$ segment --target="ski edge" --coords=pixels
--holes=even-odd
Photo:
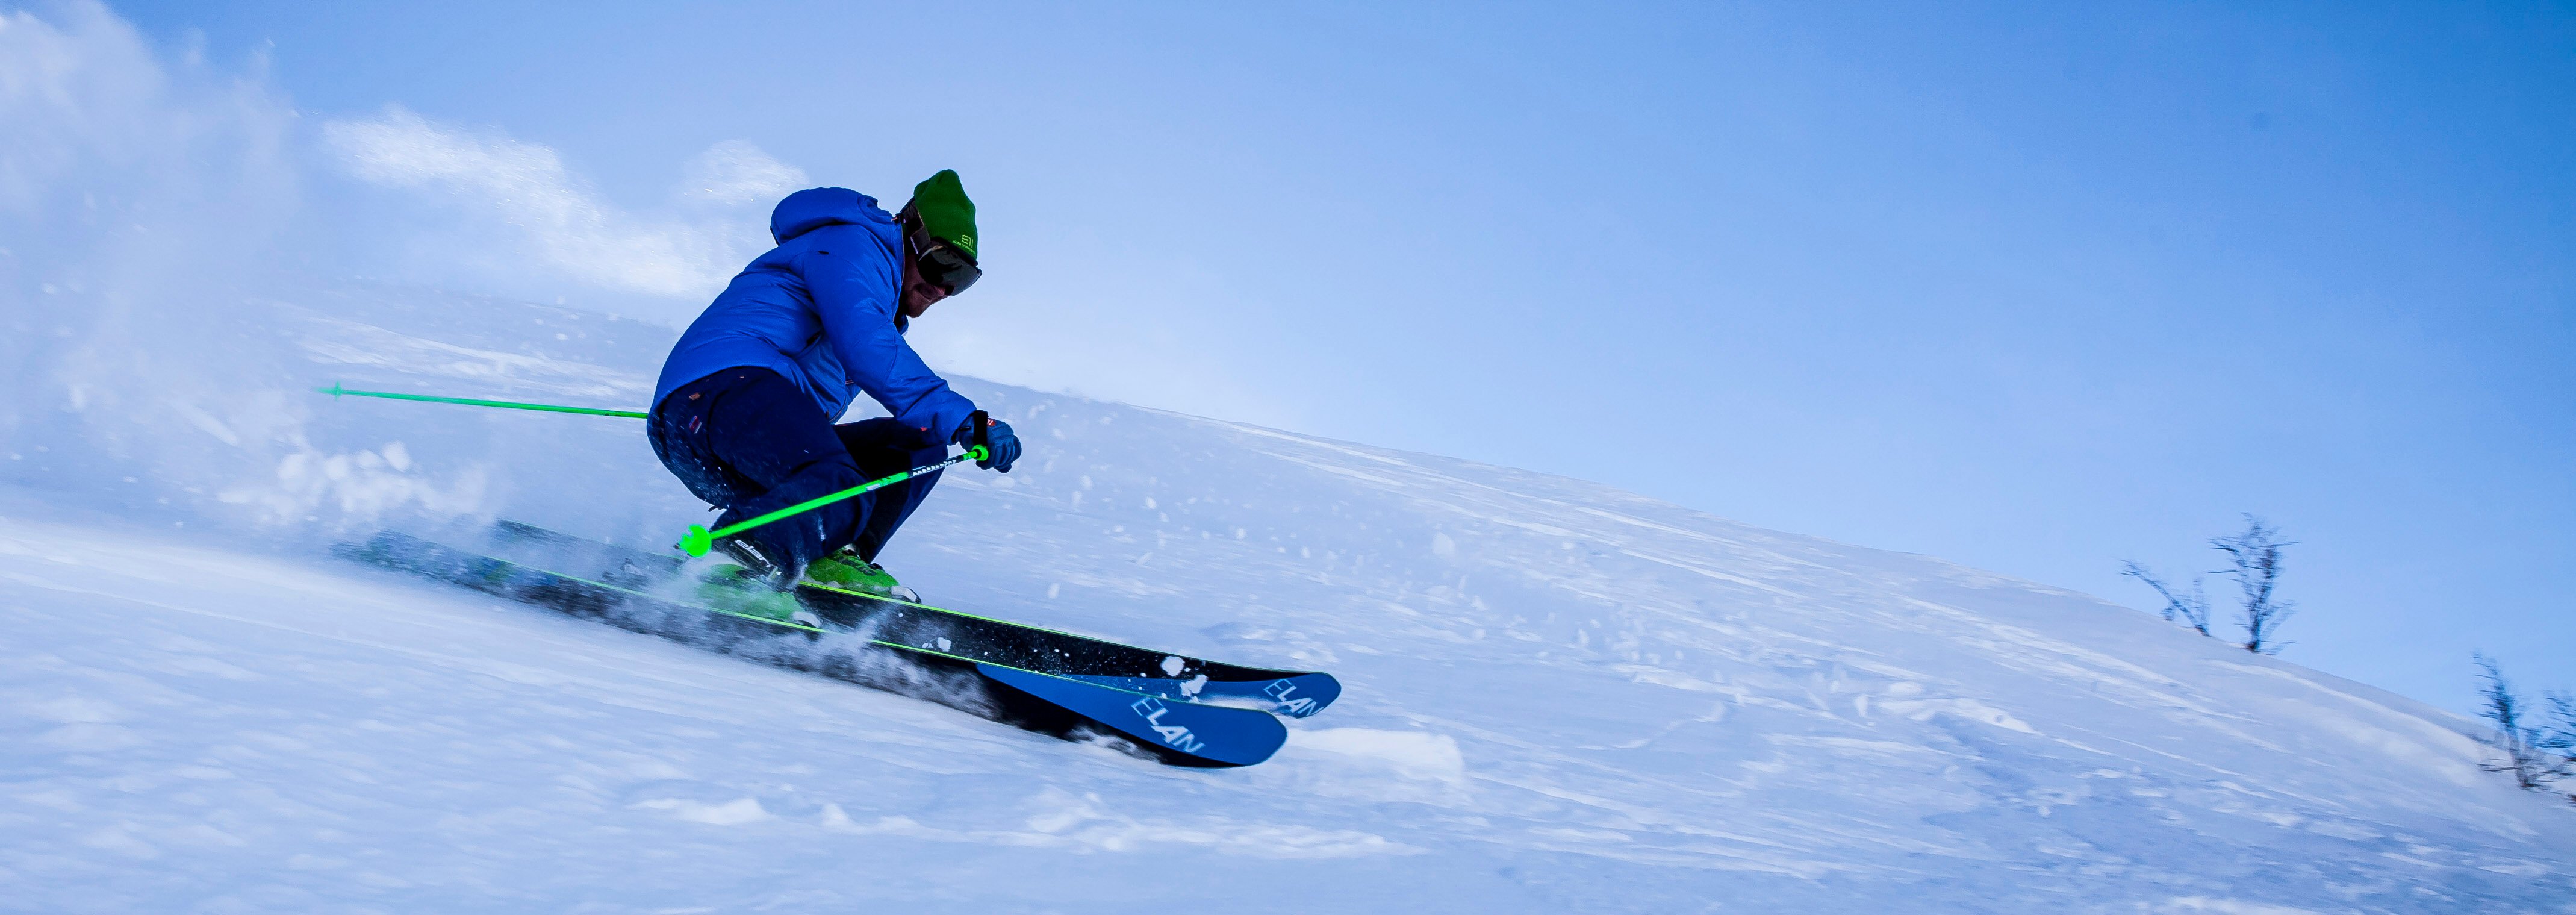
[[[1251,700],[1266,698],[1274,706],[1267,711],[1299,718],[1313,717],[1337,700],[1343,691],[1340,682],[1328,672],[1259,667],[1214,660],[979,614],[808,582],[799,582],[799,590],[833,600],[882,603],[1154,655],[1173,656],[1206,670],[1228,672],[1221,683],[1258,684],[1257,696],[1228,692],[1231,698]],[[602,548],[663,565],[674,572],[685,559],[506,519],[495,519],[491,534],[505,540]],[[1080,679],[1176,701],[1202,703],[1206,702],[1186,686],[1187,680],[1062,671],[1054,672],[1031,671]],[[1157,683],[1169,683],[1169,688],[1145,688]]]
[[[1254,731],[1259,736],[1242,747],[1231,741],[1212,753],[1194,728],[1171,733],[1149,709],[1169,715],[1176,706],[1153,693],[983,661],[924,647],[870,638],[868,646],[975,672],[979,678],[1132,740],[1165,764],[1196,768],[1232,768],[1264,762],[1286,743],[1286,729],[1270,714],[1257,709],[1182,703],[1180,718],[1211,725],[1234,721],[1228,732]],[[331,550],[341,558],[414,575],[570,615],[586,615],[572,609],[541,601],[525,587],[510,587],[491,573],[514,570],[600,592],[620,602],[665,611],[687,611],[813,636],[846,633],[668,599],[612,583],[563,574],[397,532],[383,530],[362,544],[342,543]],[[407,540],[412,550],[434,550],[458,561],[453,572],[405,561],[394,552]],[[1112,708],[1130,709],[1144,724],[1128,724]],[[679,640],[672,634],[620,626],[631,631]],[[479,571],[481,580],[482,587],[467,575]]]

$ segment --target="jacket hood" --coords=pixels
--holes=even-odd
[[[839,224],[861,224],[869,222],[890,222],[892,217],[880,209],[875,199],[847,188],[827,187],[797,191],[783,199],[774,210],[769,224],[775,244],[782,244],[821,227]]]

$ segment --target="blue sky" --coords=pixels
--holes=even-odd
[[[923,322],[916,341],[936,362],[984,377],[1599,480],[1762,526],[1921,553],[2151,606],[2121,558],[2180,573],[2211,567],[2201,541],[2258,512],[2294,536],[2285,592],[2303,605],[2286,658],[2461,709],[2468,705],[2471,649],[2493,652],[2525,683],[2576,689],[2576,622],[2564,585],[2576,562],[2576,22],[2566,5],[2294,4],[1157,5],[594,5],[186,2],[115,6],[169,53],[268,84],[315,125],[402,110],[452,130],[549,149],[594,198],[636,213],[663,213],[686,162],[737,139],[811,177],[899,200],[920,176],[956,167],[982,207],[988,279]],[[310,239],[318,265],[685,319],[704,299],[443,265],[436,253],[474,228],[346,173],[302,188],[320,206],[378,221]]]

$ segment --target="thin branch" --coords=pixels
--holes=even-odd
[[[2177,594],[2147,568],[2134,561],[2126,561],[2124,575],[2137,578],[2156,590],[2166,601],[2162,616],[2169,621],[2180,619],[2204,636],[2212,635],[2209,628],[2209,604],[2201,585],[2201,579],[2195,579],[2188,599]]]
[[[2486,704],[2480,715],[2495,725],[2498,733],[2488,742],[2504,755],[2502,761],[2483,764],[2489,771],[2510,772],[2520,788],[2537,789],[2553,781],[2576,777],[2576,697],[2552,693],[2547,697],[2557,722],[2545,727],[2529,723],[2529,710],[2513,690],[2494,659],[2480,653],[2473,656],[2485,685],[2479,690]]]

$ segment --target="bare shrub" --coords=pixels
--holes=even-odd
[[[2554,782],[2576,776],[2576,696],[2552,693],[2547,696],[2551,721],[2544,724],[2512,689],[2497,661],[2481,653],[2473,656],[2482,673],[2481,697],[2486,701],[2480,715],[2496,725],[2498,733],[2487,742],[2502,754],[2502,760],[2485,764],[2487,769],[2511,774],[2519,787],[2537,791]]]
[[[2202,573],[2228,576],[2240,586],[2239,623],[2246,635],[2240,646],[2254,653],[2276,654],[2289,643],[2278,640],[2278,629],[2296,610],[2293,603],[2279,599],[2276,594],[2282,569],[2281,551],[2297,542],[2282,539],[2279,529],[2248,513],[2244,532],[2209,539],[2209,546],[2229,556],[2229,567]],[[2195,576],[2187,593],[2176,589],[2139,562],[2124,561],[2124,575],[2139,579],[2155,590],[2166,602],[2161,615],[2168,621],[2180,621],[2206,636],[2214,636],[2211,603],[2203,588],[2204,577]]]

